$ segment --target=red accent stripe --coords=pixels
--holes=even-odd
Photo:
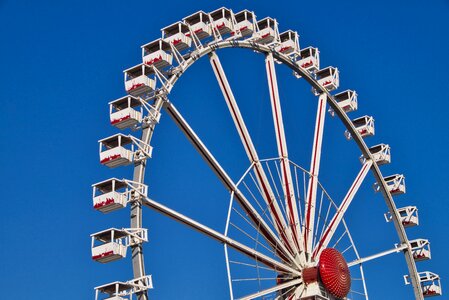
[[[92,259],[95,260],[109,256],[113,254],[114,254],[112,250],[111,251],[107,251],[109,252],[102,253],[98,255],[92,256]]]
[[[330,232],[330,230],[334,224],[337,218],[341,212],[340,208],[334,217],[331,222],[329,226],[323,236],[318,245],[313,253],[312,258],[315,258],[316,256],[319,252],[324,241],[327,237]],[[365,170],[368,165],[365,165],[360,173],[357,177],[355,182],[352,186],[349,192],[347,197],[343,200],[342,205],[339,207],[344,207],[349,198],[349,197],[360,179]]]
[[[309,188],[312,188],[315,180],[315,175],[314,177],[316,165],[317,146],[318,142],[318,137],[320,134],[322,109],[322,105],[321,101],[325,101],[324,100],[320,100],[320,107],[318,117],[318,129],[315,136],[315,141],[313,158],[311,171],[312,175]],[[304,237],[305,249],[307,249],[308,243],[308,231],[310,219],[311,201],[312,192],[309,192],[307,203],[308,203],[307,210],[305,226]]]
[[[113,198],[106,198],[106,200],[96,204],[94,206],[95,209],[98,209],[104,206],[111,204],[115,202]]]
[[[113,155],[103,159],[103,160],[100,161],[101,164],[103,164],[116,159],[120,158],[121,156],[120,154],[116,154],[114,155]]]
[[[131,116],[129,115],[127,115],[121,118],[115,119],[110,122],[112,126],[113,125],[114,125],[130,118]]]
[[[275,112],[275,120],[277,136],[278,136],[281,155],[283,157],[287,155],[284,151],[283,144],[284,142],[280,131],[280,127],[278,115],[279,113],[277,109],[277,101],[276,103],[277,98],[275,94],[271,65],[270,61],[267,62],[269,71],[271,91],[273,101],[273,105]],[[292,233],[294,241],[299,250],[299,243],[297,238],[297,234],[294,222],[293,212],[293,208],[290,193],[289,185],[285,163],[285,160],[282,160],[282,164],[283,168],[282,169],[284,180],[286,184],[287,201],[289,209],[289,222],[292,228]]]
[[[140,84],[133,84],[132,87],[127,90],[129,92],[138,88],[144,85],[143,83],[138,83]]]

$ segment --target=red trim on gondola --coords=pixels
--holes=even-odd
[[[114,198],[106,198],[106,200],[95,204],[94,207],[96,209],[98,209],[104,206],[109,205],[115,203]]]
[[[262,39],[263,39],[269,36],[270,34],[271,33],[266,33],[268,34],[262,35]]]
[[[156,57],[150,60],[145,62],[145,64],[149,65],[153,64],[162,60],[162,56],[160,54],[159,57]]]
[[[130,113],[129,115],[124,116],[120,118],[112,120],[110,123],[112,124],[110,125],[114,125],[130,118],[131,117]]]
[[[398,186],[398,188],[391,190],[390,193],[395,193],[400,192],[400,188]]]
[[[279,52],[283,52],[291,48],[291,46],[286,46],[288,47],[284,47],[279,50]]]
[[[307,68],[313,65],[313,61],[311,59],[311,61],[304,63],[300,66],[303,68]]]
[[[423,295],[436,295],[437,293],[436,291],[429,289],[428,290],[423,292]]]
[[[248,27],[249,26],[244,26],[239,29],[240,32],[247,29]]]
[[[427,257],[425,253],[414,253],[413,256],[415,259],[425,258]]]
[[[98,259],[106,257],[114,254],[115,253],[111,250],[112,251],[105,252],[98,255],[92,256],[93,261],[94,260],[98,260]]]
[[[173,40],[172,44],[173,42],[173,45],[177,46],[176,45],[178,44],[183,40],[181,39],[177,39]]]
[[[101,160],[100,163],[103,164],[119,158],[121,158],[121,154],[115,154]]]
[[[144,85],[143,83],[139,83],[137,84],[133,84],[131,88],[127,90],[129,92],[138,88],[142,86],[144,86]]]
[[[222,24],[218,25],[216,25],[216,28],[219,29],[223,28],[225,25],[223,21]]]

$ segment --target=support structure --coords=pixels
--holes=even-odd
[[[282,188],[283,188],[285,205],[287,212],[288,222],[291,229],[294,242],[299,252],[300,260],[303,264],[305,260],[304,250],[300,223],[293,184],[293,181],[289,164],[288,153],[285,133],[283,125],[283,120],[276,75],[274,61],[272,53],[270,51],[265,58],[265,63],[267,75],[273,118],[275,132],[277,144],[278,154],[281,160]]]
[[[315,219],[316,197],[320,164],[322,141],[323,137],[325,114],[326,116],[326,109],[327,95],[323,93],[319,95],[314,137],[311,161],[310,175],[307,192],[305,208],[304,237],[305,250],[309,260],[312,250],[313,236]]]
[[[312,261],[319,257],[322,250],[326,248],[334,233],[338,227],[342,219],[350,205],[360,186],[364,180],[370,169],[373,163],[371,160],[367,160],[362,167],[360,171],[347,193],[340,205],[337,211],[331,220],[324,233],[314,250],[312,256]]]
[[[270,216],[277,231],[286,247],[290,250],[292,254],[297,255],[298,251],[297,243],[294,243],[294,235],[292,239],[291,227],[287,225],[278,202],[271,187],[267,176],[262,166],[248,130],[241,114],[237,103],[219,59],[215,52],[209,54],[210,61],[218,82],[223,94],[247,155],[251,164],[254,164],[256,178],[262,193],[263,198],[269,209]]]
[[[230,192],[234,192],[235,198],[248,215],[252,221],[260,230],[262,235],[268,242],[271,246],[280,256],[283,260],[295,263],[295,261],[290,251],[280,240],[263,219],[262,217],[240,191],[232,180],[206,147],[203,143],[177,110],[171,102],[167,101],[164,106],[167,112],[174,121],[184,133],[189,140],[202,156],[220,180]]]
[[[346,228],[344,234],[350,241],[350,246],[341,253],[353,248],[357,258],[350,266],[360,265],[364,262],[392,253],[403,251],[408,268],[407,283],[412,283],[416,300],[441,294],[439,276],[429,271],[418,273],[415,262],[430,258],[430,248],[423,249],[424,241],[409,241],[405,229],[411,224],[405,223],[391,196],[405,193],[405,184],[392,185],[401,175],[383,177],[378,165],[390,162],[389,148],[385,147],[375,151],[376,147],[368,148],[363,138],[374,135],[374,118],[366,116],[352,120],[346,115],[357,108],[357,103],[345,92],[333,96],[328,92],[338,88],[339,83],[338,69],[330,67],[320,70],[317,48],[306,48],[301,51],[297,42],[291,50],[291,33],[279,35],[276,20],[268,17],[258,22],[254,13],[245,10],[235,15],[230,9],[221,8],[211,13],[198,12],[164,29],[162,38],[145,46],[142,55],[143,62],[125,71],[125,89],[131,95],[116,100],[110,103],[111,124],[120,129],[142,130],[141,139],[121,134],[102,140],[108,150],[100,151],[100,162],[110,168],[134,164],[133,180],[118,180],[114,178],[95,184],[94,191],[94,207],[105,214],[131,205],[130,232],[142,229],[142,206],[146,205],[224,244],[226,257],[230,248],[256,261],[256,267],[259,272],[259,262],[281,276],[276,286],[260,290],[241,299],[251,299],[276,293],[276,299],[289,300],[304,299],[305,282],[303,268],[313,269],[316,262],[341,224]],[[270,256],[231,238],[214,230],[148,198],[145,191],[135,188],[123,191],[123,183],[143,186],[147,159],[151,157],[151,139],[162,108],[166,110],[243,210],[242,218],[256,230],[256,244],[261,236],[268,244]],[[205,55],[209,55],[212,66],[256,177],[254,181],[267,206],[263,209],[256,198],[258,206],[254,206],[243,193],[210,152],[202,141],[167,98],[177,80],[194,62]],[[217,55],[216,49],[235,47],[250,49],[264,55],[279,159],[278,180],[282,186],[283,198],[279,193],[270,170],[264,170]],[[309,176],[305,198],[304,220],[302,224],[298,213],[299,187],[295,169],[295,183],[291,174],[274,62],[290,67],[296,76],[305,80],[319,97],[313,144],[310,170],[304,172]],[[321,216],[321,199],[316,212],[318,181],[325,115],[327,103],[334,116],[338,117],[346,128],[346,136],[352,138],[362,153],[362,168],[338,208],[329,196],[330,201],[337,210],[328,225],[329,208],[323,225],[319,228]],[[377,182],[375,187],[382,195],[388,208],[388,220],[394,224],[399,240],[399,245],[394,249],[363,258],[358,255],[343,217],[370,169]],[[151,276],[145,275],[142,241],[136,243],[126,243],[126,247],[131,247],[134,279],[124,282],[117,282],[97,287],[97,293],[107,294],[113,299],[136,295],[139,300],[148,300],[147,290],[152,288]],[[122,147],[122,142],[139,148],[118,153],[115,148]],[[93,255],[99,262],[106,262],[113,257],[106,258],[108,251]],[[101,243],[115,243],[114,229],[110,239],[102,238]],[[281,209],[283,202],[277,202],[278,198],[284,199],[286,211],[284,215]],[[361,295],[367,297],[363,272],[361,268],[364,291]],[[149,114],[145,117],[139,101]],[[311,294],[307,291],[306,296],[317,296],[318,291]],[[291,51],[299,51],[300,55],[290,55]],[[103,190],[95,197],[95,188]],[[309,56],[303,54],[306,49],[311,50]],[[124,257],[123,251],[113,255]],[[304,61],[312,56],[316,61]],[[148,110],[149,101],[155,101]],[[322,230],[318,239],[318,229]]]
[[[143,249],[142,244],[136,244],[131,247],[134,278],[144,278],[145,274]],[[131,221],[130,228],[142,228],[142,198],[131,203],[131,210],[130,217]],[[141,160],[136,164],[134,168],[133,181],[139,183],[144,183],[145,170],[147,161],[145,160]],[[153,123],[142,129],[142,135],[140,140],[146,145],[149,145],[155,129],[156,123]],[[157,112],[160,112],[163,102],[163,98],[159,97],[155,100],[154,106]],[[147,290],[145,290],[137,294],[138,300],[148,300]]]

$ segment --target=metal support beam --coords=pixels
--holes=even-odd
[[[131,246],[133,271],[134,278],[142,278],[145,274],[145,269],[143,251],[143,247],[141,243]],[[137,200],[132,202],[131,207],[130,220],[131,218],[130,227],[133,228],[142,228],[142,199]],[[133,181],[139,183],[143,184],[144,180],[146,165],[146,159],[144,159],[135,164],[133,176]],[[142,135],[140,139],[142,144],[141,147],[145,147],[145,145],[149,145],[155,128],[157,123],[155,123],[143,128]],[[160,112],[163,103],[163,99],[158,97],[155,101],[154,106],[157,112]],[[148,300],[147,290],[137,294],[137,300]]]
[[[403,250],[408,248],[408,246],[404,244],[392,249],[373,255],[363,258],[358,259],[348,263],[349,268],[350,267],[361,264],[368,261],[373,260],[377,258],[385,256],[390,254],[402,252]]]
[[[269,214],[282,241],[289,250],[295,255],[298,251],[293,241],[289,226],[287,225],[278,202],[271,187],[268,179],[260,161],[256,150],[248,130],[241,114],[233,93],[228,81],[226,75],[219,59],[215,52],[211,52],[209,55],[210,62],[218,82],[233,120],[240,137],[245,150],[251,164],[254,164],[254,170],[258,184],[262,192],[262,196],[268,208]]]
[[[232,180],[196,134],[171,102],[166,100],[164,107],[167,112],[177,125],[184,133],[186,136],[224,185],[230,192],[234,192],[235,198],[248,215],[254,225],[260,229],[260,233],[268,242],[277,254],[285,261],[295,264],[299,267],[290,252],[275,234],[257,211],[240,191]]]
[[[319,95],[314,137],[311,161],[310,174],[307,193],[305,209],[304,236],[305,250],[307,254],[311,254],[312,248],[315,217],[316,196],[320,163],[322,142],[324,127],[324,123],[326,112],[327,95],[323,93]]]
[[[264,290],[247,296],[238,299],[241,300],[249,300],[258,298],[263,296],[280,290],[289,288],[296,285],[300,285],[303,281],[300,279],[296,279],[289,281]]]
[[[272,269],[290,273],[295,275],[300,276],[301,272],[288,265],[273,259],[272,258],[261,253],[256,250],[230,238],[202,224],[155,201],[145,197],[143,204],[148,207],[153,209],[185,225],[198,231],[207,236],[227,245],[245,255],[263,264]]]
[[[321,251],[327,247],[329,243],[351,203],[359,188],[363,182],[371,167],[373,163],[371,160],[367,160],[362,167],[347,193],[333,217],[330,222],[313,252],[312,259],[319,257]]]
[[[290,167],[288,157],[288,153],[285,133],[283,123],[283,119],[278,88],[274,60],[271,52],[266,55],[265,62],[270,95],[270,101],[272,110],[274,126],[277,144],[278,154],[281,160],[281,171],[283,184],[282,184],[284,195],[285,205],[287,212],[288,219],[295,245],[299,252],[301,264],[305,264],[305,259],[302,236],[298,212]]]

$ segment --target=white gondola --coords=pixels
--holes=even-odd
[[[99,141],[100,151],[100,163],[107,166],[111,168],[128,165],[133,162],[134,152],[134,147],[132,139],[128,136],[119,133]]]
[[[290,30],[288,30],[282,33],[281,33],[279,37],[280,41],[280,45],[275,48],[276,50],[277,51],[283,54],[288,55],[300,56],[299,36],[297,32]]]
[[[254,13],[250,11],[245,9],[235,14],[235,18],[236,24],[234,28],[235,28],[235,32],[230,34],[239,34],[243,37],[250,36],[255,32],[255,27],[256,17]]]
[[[151,275],[147,275],[142,277],[136,278],[129,281],[125,282],[118,281],[102,285],[95,288],[96,292],[95,300],[133,300],[133,295],[153,288],[152,277]]]
[[[300,67],[309,71],[310,72],[316,72],[320,67],[320,63],[319,52],[318,48],[309,47],[305,48],[300,51],[300,57],[302,58],[295,63]]]
[[[375,134],[374,119],[372,116],[363,116],[352,120],[352,122],[357,131],[361,136],[363,138],[370,136],[372,136]],[[349,140],[352,138],[351,135],[347,129],[345,133],[346,138]]]
[[[391,158],[390,147],[388,144],[379,144],[369,148],[369,150],[372,155],[375,162],[379,165],[388,164],[391,162]],[[359,157],[361,164],[363,164],[367,161],[366,160],[363,155]]]
[[[418,273],[421,289],[425,298],[430,297],[436,296],[440,296],[442,295],[442,291],[440,279],[440,276],[432,272],[427,271]],[[405,275],[404,278],[406,284],[411,284],[410,280],[409,275]]]
[[[431,259],[430,242],[426,239],[417,239],[409,241],[411,246],[412,250],[413,257],[415,261],[420,261],[427,260]]]
[[[397,209],[402,225],[406,228],[411,227],[419,225],[419,221],[418,210],[416,206],[409,206]],[[387,222],[391,222],[392,221],[392,217],[390,213],[389,212],[385,214],[385,218]]]
[[[117,281],[115,282],[109,283],[95,288],[96,292],[96,295],[95,300],[131,300],[131,294],[128,293],[128,291],[132,290],[133,286],[130,283]],[[107,295],[102,297],[101,296],[101,295]]]
[[[214,11],[209,14],[211,19],[212,24],[214,29],[218,31],[221,36],[228,34],[229,34],[234,31],[234,27],[235,21],[234,16],[232,10],[223,7]]]
[[[126,96],[110,102],[109,104],[110,108],[110,124],[118,128],[123,129],[133,127],[133,126],[142,122],[143,109],[140,101],[138,98],[131,96]]]
[[[186,33],[186,36],[190,38],[193,33],[200,40],[210,37],[212,34],[212,29],[210,25],[209,15],[203,11],[199,11],[183,19],[184,23],[188,25],[190,28],[190,32]]]
[[[391,175],[383,178],[386,183],[387,185],[387,190],[389,191],[392,196],[406,193],[405,178],[406,177],[402,174],[394,174],[396,175]],[[377,192],[381,189],[380,188],[377,182],[373,185],[374,190]]]
[[[356,111],[358,107],[358,103],[357,94],[355,91],[351,90],[347,90],[340,93],[334,95],[334,98],[339,106],[341,108],[347,113],[349,112]]]
[[[191,47],[192,39],[187,35],[190,31],[188,25],[182,22],[178,22],[173,24],[162,29],[162,39],[166,42],[171,44],[179,51],[186,49]]]
[[[115,210],[123,208],[127,205],[128,199],[128,186],[126,182],[115,178],[112,178],[92,185],[93,189],[93,208],[104,213],[108,213]]]
[[[278,24],[276,20],[270,17],[267,17],[257,22],[257,26],[258,30],[256,34],[257,38],[256,36],[255,42],[262,44],[270,44],[270,43],[279,41],[279,37]]]
[[[316,71],[316,76],[319,84],[323,87],[330,91],[337,89],[339,86],[339,73],[338,68],[332,67],[326,67],[326,68]]]
[[[125,88],[127,93],[136,97],[141,96],[147,93],[155,90],[156,84],[155,75],[154,70],[150,67],[144,64],[140,64],[130,68],[124,71],[125,79]]]
[[[147,233],[147,229],[139,228],[120,229],[110,228],[93,234],[91,235],[92,243],[92,259],[98,262],[105,263],[117,260],[126,257],[127,249],[130,246],[142,243],[148,241]]]
[[[143,63],[147,65],[152,65],[157,68],[161,68],[172,65],[173,57],[171,53],[171,49],[170,44],[166,42],[162,39],[158,39],[151,42],[142,46],[141,45],[142,51],[142,55]]]
[[[114,228],[110,228],[100,232],[95,233],[91,235],[92,243],[92,259],[98,262],[105,263],[111,262],[122,258],[126,257],[127,251],[127,247],[125,239],[130,235],[126,231]]]

